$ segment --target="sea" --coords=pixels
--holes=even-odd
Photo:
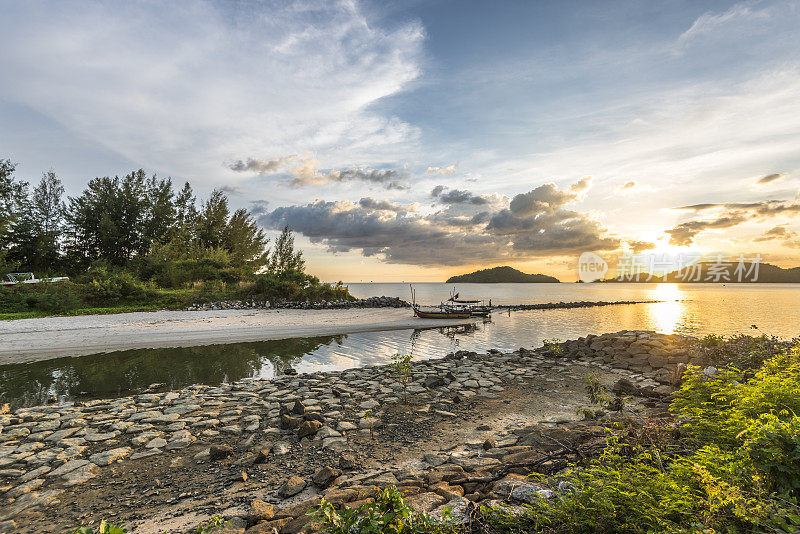
[[[66,357],[24,364],[0,365],[0,403],[8,402],[17,407],[81,399],[115,397],[140,392],[155,382],[174,389],[197,383],[212,385],[244,379],[270,378],[290,367],[300,372],[328,371],[385,363],[395,354],[411,354],[414,359],[438,358],[457,350],[485,351],[494,348],[504,351],[541,346],[543,340],[568,340],[583,336],[623,330],[649,330],[669,334],[707,335],[763,334],[789,339],[800,336],[800,284],[623,284],[463,284],[415,283],[416,300],[422,304],[439,304],[455,290],[464,299],[492,300],[494,305],[503,305],[590,301],[658,301],[650,303],[581,308],[494,312],[490,318],[471,325],[427,329],[422,318],[418,329],[401,330],[192,347],[130,350],[75,357]],[[405,283],[353,283],[347,285],[354,297],[393,296],[410,300],[410,285]]]

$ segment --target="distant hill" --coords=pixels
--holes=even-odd
[[[641,275],[639,280],[622,280],[615,278],[607,280],[607,282],[642,282],[657,283],[661,282],[694,283],[738,283],[740,277],[737,271],[738,262],[705,262],[697,264],[694,268],[688,266],[679,277],[678,271],[671,272],[662,277],[654,276],[648,280],[646,274]],[[758,273],[753,281],[755,271],[751,263],[743,263],[743,267],[739,269],[741,273],[741,282],[754,283],[800,283],[800,267],[786,269],[769,264],[762,263],[758,265]]]
[[[527,274],[520,271],[509,266],[502,266],[489,269],[485,269],[466,274],[450,277],[446,283],[557,283],[561,282],[557,278],[541,274]]]

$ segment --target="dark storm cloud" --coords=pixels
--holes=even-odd
[[[762,177],[756,182],[759,184],[763,184],[772,182],[777,180],[783,177],[783,173],[772,173],[774,174],[769,174]]]
[[[362,181],[381,185],[388,189],[404,189],[407,188],[400,183],[407,178],[408,174],[404,172],[395,170],[363,169],[346,169],[344,170],[335,170],[329,172],[330,181],[341,182]]]
[[[678,245],[690,245],[698,234],[706,230],[715,229],[724,229],[739,225],[749,220],[762,220],[781,215],[794,215],[800,213],[800,201],[767,200],[744,203],[705,203],[679,207],[678,210],[693,211],[697,214],[704,212],[711,211],[716,213],[713,217],[684,222],[665,232],[671,236],[670,243]]]
[[[546,256],[575,254],[588,250],[612,250],[619,247],[621,240],[608,234],[600,224],[582,213],[561,208],[589,185],[587,180],[574,184],[569,190],[561,190],[550,184],[533,196],[537,202],[546,202],[547,208],[532,214],[529,209],[521,212],[527,215],[519,216],[501,205],[507,205],[507,199],[497,202],[457,204],[424,216],[410,213],[395,204],[366,197],[356,203],[345,201],[332,202],[321,200],[302,206],[280,207],[264,215],[259,219],[266,227],[277,228],[287,225],[316,243],[323,243],[332,251],[360,250],[364,256],[379,256],[387,262],[423,265],[460,265],[473,264],[477,261],[501,261]],[[481,211],[465,210],[464,206],[482,206]],[[431,193],[439,199],[445,191],[441,188]]]

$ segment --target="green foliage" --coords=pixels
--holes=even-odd
[[[196,532],[200,534],[208,534],[212,533],[216,529],[222,527],[231,526],[230,522],[226,521],[218,515],[215,515],[209,520],[196,528]]]
[[[769,360],[748,380],[747,373],[732,367],[718,370],[712,377],[706,376],[698,367],[690,367],[684,375],[684,382],[671,406],[679,416],[687,418],[687,427],[697,439],[709,442],[730,445],[741,444],[742,435],[764,414],[774,414],[782,420],[788,420],[795,413],[800,413],[800,349],[796,348],[780,354]]]
[[[126,534],[128,531],[125,527],[114,525],[103,520],[96,530],[90,527],[80,527],[68,533],[69,534]]]
[[[708,334],[700,340],[701,345],[706,348],[712,348],[720,346],[724,343],[725,339],[724,336],[712,334]]]
[[[793,414],[787,420],[782,420],[774,414],[766,414],[760,417],[759,422],[753,425],[748,433],[748,437],[743,446],[743,452],[752,465],[770,484],[769,489],[796,497],[800,496],[800,418]]]
[[[587,377],[585,381],[585,389],[588,398],[592,405],[606,405],[611,401],[611,397],[608,393],[606,388],[600,382],[599,374],[595,372],[591,372]]]
[[[553,352],[554,354],[559,355],[564,353],[564,348],[559,339],[554,338],[552,339],[543,339],[543,346],[548,350]]]
[[[407,387],[411,374],[412,368],[411,363],[412,356],[409,354],[398,354],[391,356],[392,363],[390,365],[392,374],[401,385],[403,389],[404,402],[407,403]]]
[[[351,508],[337,509],[334,505],[323,499],[318,507],[308,512],[323,525],[323,531],[330,534],[404,534],[428,532],[444,532],[444,527],[438,525],[429,517],[416,512],[404,502],[402,495],[395,487],[389,487],[375,494],[374,502],[365,504],[357,508]]]

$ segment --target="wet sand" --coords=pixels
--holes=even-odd
[[[53,317],[0,322],[0,364],[23,363],[67,356],[78,356],[129,349],[194,346],[344,334],[374,331],[438,327],[470,323],[476,319],[454,320],[431,320],[412,317],[410,309],[380,308],[359,308],[339,310],[231,310],[209,311],[164,311],[69,317]]]

